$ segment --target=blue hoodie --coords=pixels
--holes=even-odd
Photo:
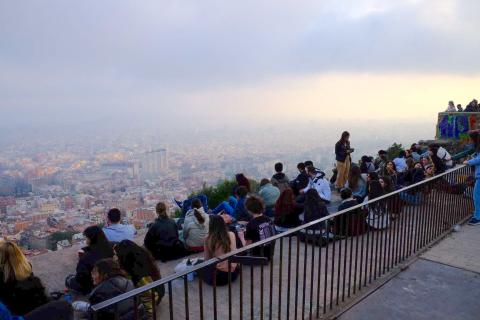
[[[471,166],[475,166],[475,177],[476,179],[480,179],[480,153],[477,152],[472,155],[474,157],[466,163]]]

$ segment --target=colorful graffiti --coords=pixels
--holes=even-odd
[[[477,128],[477,113],[473,114],[463,113],[439,113],[439,118],[437,126],[437,139],[452,139],[464,141],[464,140],[468,140],[468,131],[472,130]]]

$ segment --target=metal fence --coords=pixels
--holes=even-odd
[[[172,275],[93,306],[94,315],[103,310],[115,310],[119,303],[127,299],[133,299],[136,307],[140,304],[139,295],[144,294],[154,295],[152,288],[164,285],[167,293],[153,314],[155,319],[298,319],[327,318],[363,294],[366,290],[395,273],[409,260],[449,233],[454,225],[460,223],[470,216],[473,210],[472,187],[467,185],[467,177],[472,174],[469,167],[460,166],[432,178],[304,225],[197,265],[186,271]],[[239,276],[234,282],[230,275],[226,286],[208,285],[197,276],[192,282],[187,274],[194,272],[199,275],[225,260],[231,263],[239,262]],[[247,258],[251,249],[264,247],[274,245],[274,254],[270,262],[266,264]],[[313,230],[320,225],[337,235],[333,238],[326,237]]]

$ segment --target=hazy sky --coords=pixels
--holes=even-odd
[[[463,105],[480,94],[480,1],[474,0],[357,0],[233,1],[187,0],[177,1],[153,0],[149,1],[91,0],[74,1],[54,0],[0,0],[0,126],[18,126],[25,124],[55,125],[60,123],[75,124],[109,119],[135,121],[158,119],[159,125],[170,127],[187,118],[189,125],[213,123],[282,122],[288,120],[327,119],[388,119],[397,118],[425,121],[436,117],[437,111],[445,108],[449,99]]]

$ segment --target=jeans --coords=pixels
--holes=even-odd
[[[480,220],[480,179],[478,178],[477,178],[475,183],[474,190],[473,199],[474,197],[474,205],[475,209],[473,217],[479,220]]]
[[[237,205],[237,199],[231,196],[230,196],[227,203],[227,201],[224,201],[221,203],[215,208],[211,211],[215,214],[219,214],[222,210],[223,211],[231,216],[233,215],[234,211],[234,209]]]

